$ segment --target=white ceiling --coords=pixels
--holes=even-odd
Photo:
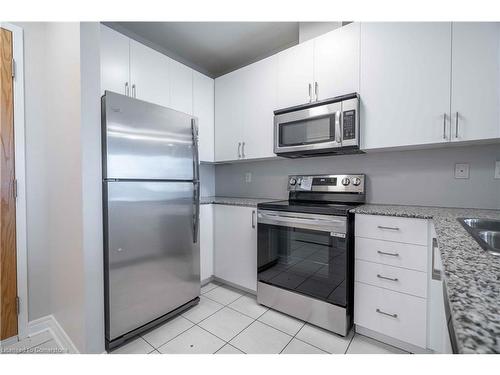
[[[105,22],[105,24],[201,72],[215,78],[285,49],[299,42],[299,22],[293,22]]]

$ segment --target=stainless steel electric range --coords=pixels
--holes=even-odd
[[[257,298],[259,303],[316,325],[344,336],[348,334],[352,326],[353,316],[354,270],[354,214],[348,213],[350,209],[365,202],[365,176],[361,174],[354,175],[335,175],[289,176],[288,184],[289,200],[258,204],[258,275]]]

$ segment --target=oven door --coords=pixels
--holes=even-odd
[[[274,119],[275,133],[275,141],[274,150],[275,154],[338,148],[342,146],[342,129],[341,131],[342,102],[337,102],[275,115]]]
[[[346,218],[334,216],[258,210],[258,280],[263,283],[308,296],[343,307],[347,307],[349,284],[346,279],[348,261],[346,231]]]

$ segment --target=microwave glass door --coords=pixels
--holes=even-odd
[[[294,292],[306,295],[344,307],[347,303],[347,284],[346,279],[347,257],[346,239],[332,236],[331,232],[258,223],[258,281],[272,285]]]
[[[305,119],[303,120],[279,124],[279,146],[284,147],[329,142],[335,141],[335,113],[329,115],[312,119]]]

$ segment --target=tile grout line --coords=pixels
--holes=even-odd
[[[354,328],[353,329],[353,334],[345,351],[344,354],[347,354],[349,348],[351,344],[354,339],[355,335]]]
[[[283,352],[286,348],[296,336],[302,329],[305,325],[306,324],[305,321],[304,322],[300,328],[292,337],[290,340],[280,352],[279,354],[282,354]]]
[[[183,331],[172,338],[168,340],[159,346],[158,347],[158,348],[153,345],[149,342],[141,335],[140,338],[142,338],[147,343],[156,349],[158,349],[179,336],[193,327],[195,324],[186,318],[181,315],[180,315],[172,318],[172,320],[179,317],[179,316],[185,319],[189,322],[193,324],[194,325],[184,330]],[[149,331],[152,332],[161,327],[161,325],[153,330]]]

